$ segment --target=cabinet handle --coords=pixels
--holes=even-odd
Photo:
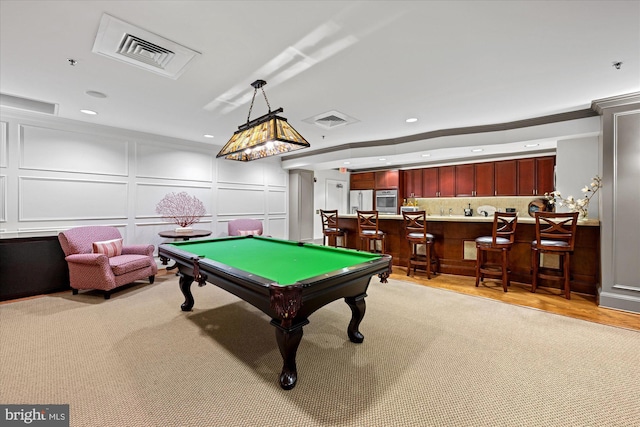
[[[497,196],[497,190],[494,190],[494,196]]]

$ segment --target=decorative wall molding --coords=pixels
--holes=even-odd
[[[7,175],[0,175],[0,222],[7,222],[7,208],[8,210],[7,201]]]
[[[128,176],[128,142],[96,135],[22,124],[19,126],[20,142],[20,169],[81,173],[96,175]]]
[[[7,122],[0,122],[0,167],[4,167],[4,168],[8,167],[8,159],[7,161],[8,153],[8,126]]]
[[[70,220],[127,219],[128,183],[119,181],[110,181],[19,176],[18,190],[19,221],[59,221]]]
[[[155,207],[162,198],[169,193],[178,193],[184,191],[190,195],[196,197],[202,201],[208,215],[212,215],[212,199],[211,195],[212,185],[182,184],[141,183],[136,183],[134,195],[135,211],[135,219],[148,218],[162,218],[155,211]]]
[[[169,147],[137,142],[135,146],[136,172],[136,177],[141,178],[148,178],[172,180],[179,180],[201,182],[212,182],[214,176],[212,155],[208,153],[204,153],[193,151],[180,150],[181,147]]]

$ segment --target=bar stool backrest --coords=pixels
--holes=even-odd
[[[495,246],[498,237],[508,239],[510,244],[514,244],[515,235],[517,224],[517,213],[495,212],[494,215],[494,220],[492,234],[492,244]]]
[[[547,212],[535,212],[536,228],[536,246],[538,250],[559,251],[573,251],[575,244],[575,238],[577,226],[578,212],[563,213]],[[558,242],[563,242],[567,245],[558,245]]]
[[[407,238],[411,233],[423,234],[426,238],[427,232],[426,211],[416,211],[414,212],[403,212],[403,217],[406,234]]]
[[[338,228],[338,210],[320,210],[322,221],[323,231],[336,231]]]
[[[369,231],[370,235],[371,234],[377,235],[379,231],[378,228],[378,210],[370,211],[361,211],[357,210],[358,224],[358,234],[362,235],[364,231]]]

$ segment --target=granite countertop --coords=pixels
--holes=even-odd
[[[427,215],[427,221],[461,222],[493,222],[493,216],[487,217],[476,215],[472,216],[454,215],[446,215],[442,216],[438,215]],[[599,226],[600,224],[599,219],[588,219],[583,221],[582,220],[578,222],[578,226]],[[518,216],[518,223],[531,224],[535,224],[535,219],[527,215],[522,215]],[[380,214],[379,219],[403,220],[403,215]],[[350,218],[357,219],[357,214],[340,214],[339,218]]]

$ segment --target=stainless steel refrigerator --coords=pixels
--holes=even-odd
[[[355,214],[357,210],[373,210],[373,200],[374,194],[373,190],[351,190],[349,200],[349,213]]]

